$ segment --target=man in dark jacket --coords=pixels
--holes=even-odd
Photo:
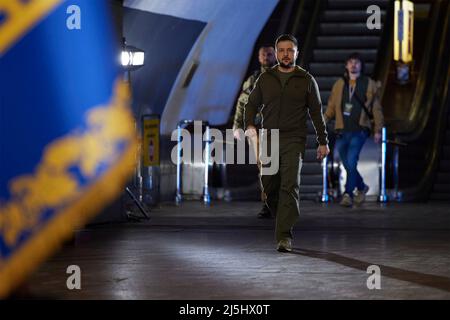
[[[299,189],[301,165],[306,146],[308,112],[315,128],[319,146],[317,150],[317,158],[321,160],[329,154],[327,133],[323,116],[319,90],[315,80],[307,71],[295,65],[298,54],[298,41],[291,35],[282,35],[275,41],[276,55],[278,64],[264,73],[259,77],[246,105],[245,104],[244,121],[246,130],[245,135],[251,138],[256,137],[256,130],[254,120],[258,107],[262,106],[261,111],[261,127],[267,130],[269,136],[271,129],[279,129],[279,155],[271,154],[271,157],[278,156],[279,160],[279,171],[273,175],[261,175],[262,183],[266,197],[266,202],[271,211],[276,212],[276,232],[277,250],[281,252],[290,252],[292,248],[292,229],[299,217]],[[268,145],[268,149],[277,149]]]

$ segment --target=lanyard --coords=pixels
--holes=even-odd
[[[353,96],[356,88],[356,82],[354,86],[350,85],[350,82],[349,84],[349,101],[351,102]]]

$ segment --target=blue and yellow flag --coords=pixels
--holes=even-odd
[[[102,0],[0,0],[0,298],[6,297],[46,258],[90,218],[123,190],[127,178],[133,168],[136,142],[132,116],[128,106],[128,85],[122,82],[118,60],[119,52],[108,5]]]

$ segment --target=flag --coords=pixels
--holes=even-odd
[[[128,85],[122,81],[120,66],[118,62],[119,50],[108,4],[103,0],[0,0],[0,298],[5,298],[41,263],[60,247],[63,242],[72,236],[75,229],[81,227],[109,202],[122,192],[135,160],[136,141],[132,115],[130,111]]]

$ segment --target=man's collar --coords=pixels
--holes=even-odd
[[[294,68],[294,70],[292,71],[296,76],[305,77],[307,73],[307,71],[300,67],[296,65]],[[278,68],[279,64],[276,64],[268,70],[268,71],[272,73],[276,73],[278,70]]]

